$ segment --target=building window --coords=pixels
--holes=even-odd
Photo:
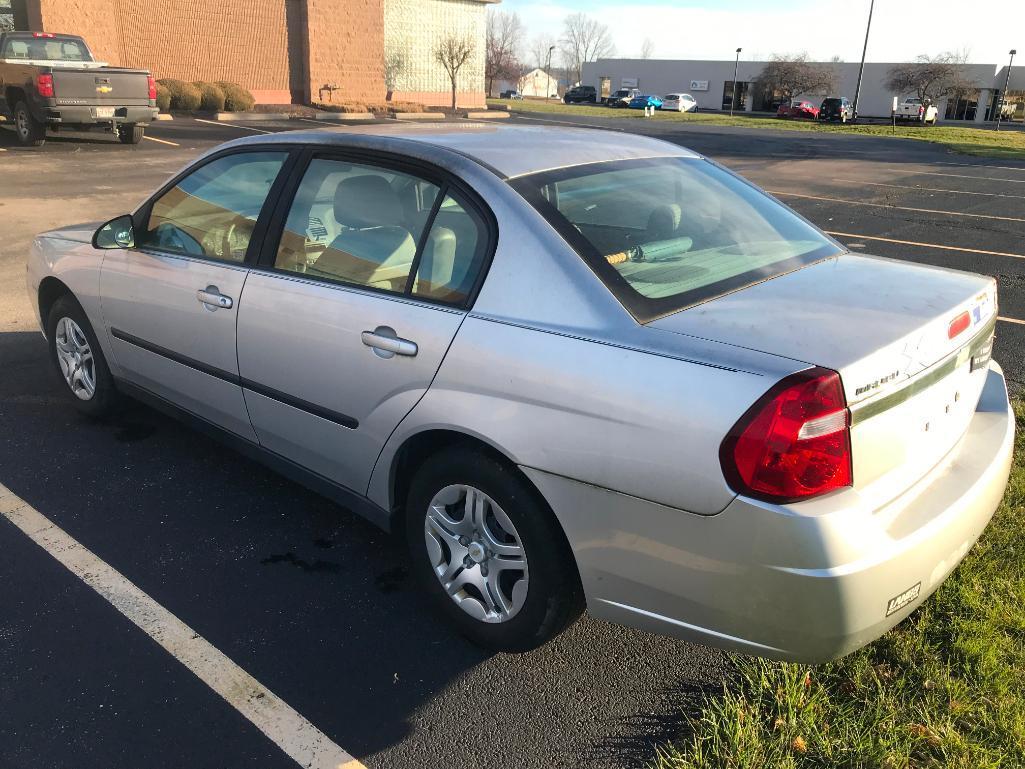
[[[945,120],[955,120],[974,121],[976,116],[980,91],[976,89],[948,99],[946,107],[945,116]]]
[[[733,109],[736,111],[744,111],[747,99],[750,83],[741,81],[738,81]],[[722,108],[725,112],[731,110],[731,101],[734,97],[734,81],[724,81]]]

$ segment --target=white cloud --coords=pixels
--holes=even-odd
[[[655,58],[700,59],[732,59],[737,46],[743,47],[742,59],[765,59],[772,53],[807,51],[813,58],[827,60],[836,54],[846,61],[860,60],[869,0],[818,0],[812,3],[798,2],[763,3],[751,10],[648,4],[593,4],[583,10],[611,28],[619,57],[637,56],[646,37],[655,43]],[[876,0],[867,59],[876,62],[910,60],[917,55],[967,49],[972,63],[1005,64],[1009,48],[1019,48],[1025,65],[1025,0],[982,0],[970,4],[960,0]],[[577,6],[519,0],[504,0],[500,9],[519,13],[531,35],[543,32],[559,36],[565,16],[582,9]]]

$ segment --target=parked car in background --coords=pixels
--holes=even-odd
[[[567,91],[563,98],[564,103],[568,104],[575,103],[597,103],[597,92],[594,86],[574,86]]]
[[[898,105],[894,113],[895,119],[899,121],[913,121],[928,125],[934,125],[938,119],[938,108],[930,102],[924,102],[918,98],[912,97],[906,99]]]
[[[40,146],[45,142],[47,130],[71,129],[84,130],[100,127],[112,132],[122,143],[137,144],[142,140],[146,127],[157,115],[155,81],[147,70],[114,67],[95,61],[82,37],[44,32],[7,32],[0,35],[0,113],[12,121],[19,143],[28,146]]]
[[[1001,501],[1011,465],[1015,423],[1000,367],[991,360],[998,290],[992,277],[855,254],[752,184],[683,147],[643,136],[594,129],[465,125],[381,127],[259,135],[218,146],[169,179],[130,215],[46,232],[34,239],[27,261],[27,287],[67,399],[92,418],[111,412],[122,394],[154,404],[406,537],[412,574],[442,613],[468,637],[489,648],[520,651],[541,645],[587,609],[598,618],[761,656],[815,662],[845,654],[880,636],[914,611],[964,558]],[[371,592],[351,600],[352,612],[383,610]],[[232,516],[222,499],[207,514]]]
[[[851,102],[845,97],[827,97],[822,102],[818,114],[818,119],[824,121],[847,123],[852,121],[856,118]]]
[[[631,109],[643,109],[647,107],[652,107],[656,109],[661,109],[663,102],[660,96],[640,94],[633,97],[627,106]]]
[[[693,111],[697,111],[697,102],[690,94],[684,93],[674,93],[663,96],[661,109],[664,110],[684,112]]]
[[[802,119],[809,119],[813,120],[818,118],[820,112],[820,108],[810,101],[804,100],[791,100],[780,105],[777,111],[777,118]]]
[[[623,108],[627,107],[632,99],[641,93],[638,88],[630,88],[628,89],[620,89],[612,93],[606,100],[606,105],[613,108]]]
[[[523,98],[522,94],[516,90],[509,90],[501,92],[500,97],[504,99],[518,100],[522,100]]]

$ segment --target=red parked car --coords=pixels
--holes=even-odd
[[[813,120],[817,119],[819,114],[819,107],[811,102],[803,100],[780,104],[777,113],[777,117],[782,118],[808,119]]]

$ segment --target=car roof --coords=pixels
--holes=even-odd
[[[305,131],[291,131],[243,138],[233,141],[231,145],[294,143],[344,148],[352,147],[434,158],[445,152],[473,160],[503,178],[510,178],[587,163],[659,157],[677,157],[698,158],[698,154],[678,145],[639,135],[587,128],[525,125],[497,125],[486,123],[461,122],[430,125],[375,125]]]

